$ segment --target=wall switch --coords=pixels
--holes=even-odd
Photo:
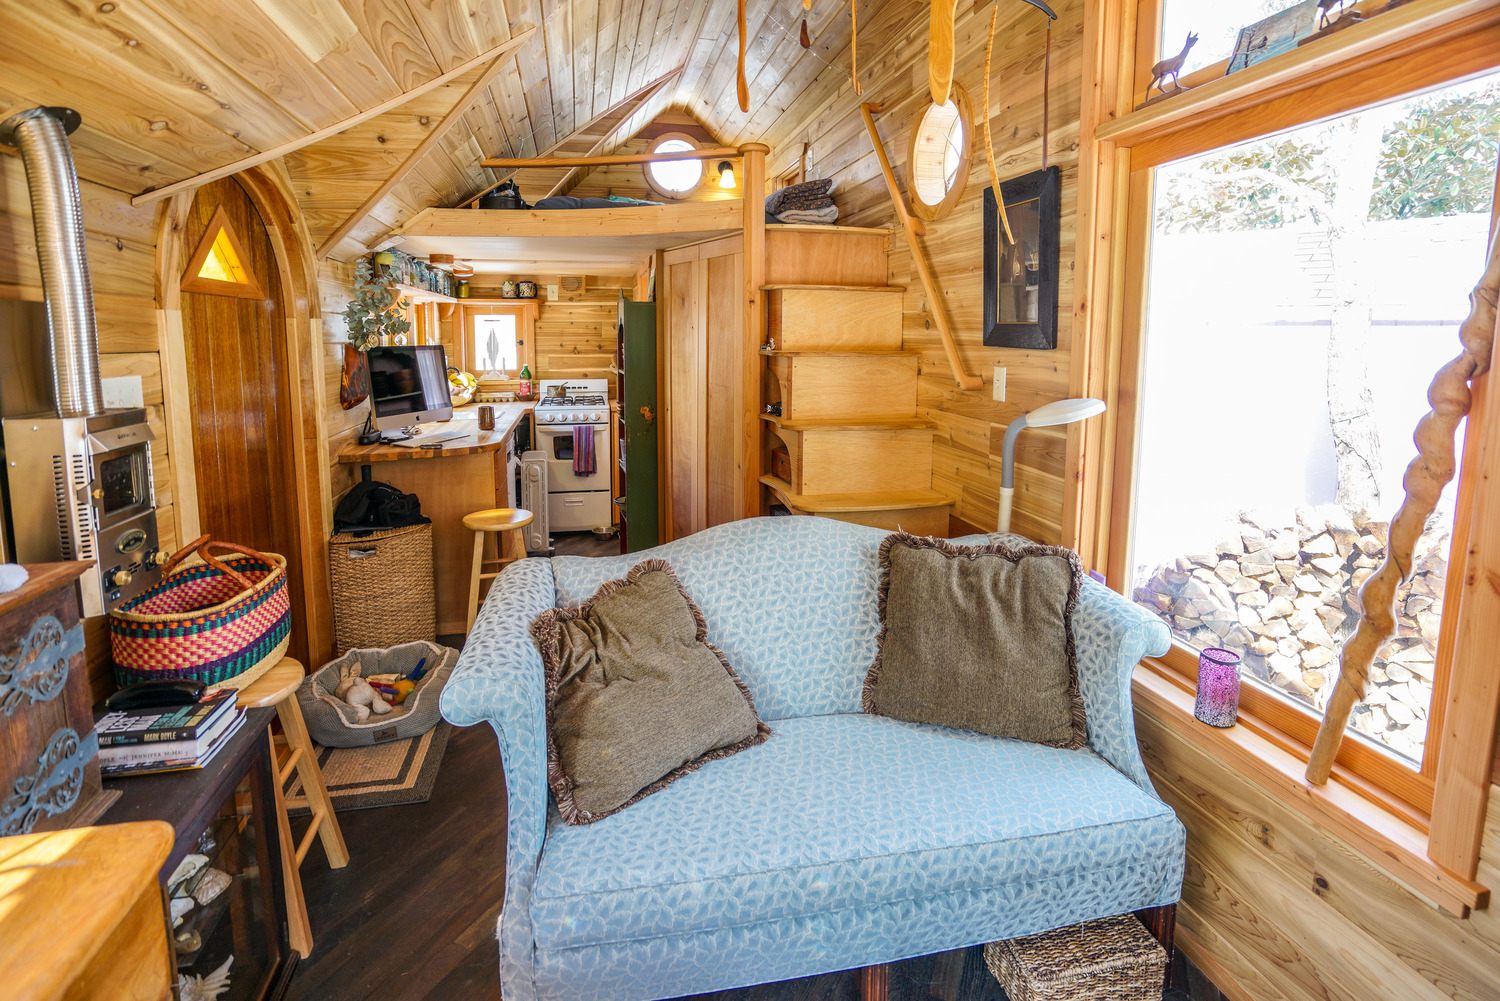
[[[997,364],[994,368],[993,389],[993,400],[1000,402],[1004,402],[1006,398],[1006,368]]]
[[[144,407],[143,381],[140,375],[100,379],[104,406],[109,409],[122,408],[139,408]]]
[[[546,287],[548,300],[553,301],[557,301],[560,297],[559,284],[548,284]]]

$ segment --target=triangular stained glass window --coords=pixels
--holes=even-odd
[[[248,265],[248,258],[221,205],[215,212],[183,277],[182,290],[187,291],[259,299],[265,296]]]

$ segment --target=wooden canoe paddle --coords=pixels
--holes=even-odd
[[[931,0],[929,39],[929,84],[932,103],[940,107],[948,102],[953,81],[955,57],[955,17],[957,0]]]
[[[739,50],[737,76],[737,93],[739,106],[742,112],[749,112],[749,98],[746,71],[747,28],[746,15],[746,0],[738,0],[738,22]]]

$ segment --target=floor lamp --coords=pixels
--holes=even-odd
[[[997,531],[1001,533],[1009,532],[1014,491],[1014,458],[1016,441],[1021,431],[1028,428],[1064,425],[1084,420],[1104,412],[1107,406],[1103,401],[1090,398],[1073,398],[1046,404],[1012,421],[1008,426],[1004,437],[1002,461],[1002,481],[999,498],[999,513]]]

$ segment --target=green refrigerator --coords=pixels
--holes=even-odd
[[[615,499],[620,511],[621,553],[632,553],[657,546],[658,540],[657,336],[655,303],[627,301],[622,291],[618,305],[616,366],[620,421],[616,428],[623,497]]]

